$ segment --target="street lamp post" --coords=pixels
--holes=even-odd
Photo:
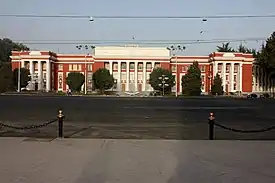
[[[75,47],[79,50],[85,49],[85,60],[84,73],[84,77],[85,79],[84,84],[85,82],[84,87],[84,93],[87,94],[87,57],[89,54],[87,52],[88,49],[90,48],[94,49],[94,46],[90,46],[90,47],[87,45],[82,46],[84,45],[78,45]]]
[[[176,89],[175,96],[178,97],[178,56],[174,53],[172,53],[173,57],[175,57],[176,63],[176,84],[175,82]],[[177,46],[171,46],[166,48],[172,52],[178,51],[182,51],[186,49],[186,47],[184,46],[179,45]]]
[[[165,82],[169,79],[166,75],[163,75],[157,79],[161,80],[161,84],[158,85],[162,87],[162,94],[164,97],[165,91],[165,87],[170,85]]]
[[[21,92],[21,60],[22,62],[21,54],[23,51],[24,50],[20,50],[19,53],[19,57],[18,72],[18,81],[17,85],[18,83],[18,88],[17,92]]]
[[[211,93],[212,81],[212,77],[211,73],[208,77],[209,83],[208,81],[209,85],[209,90],[208,88],[209,91],[209,95]]]

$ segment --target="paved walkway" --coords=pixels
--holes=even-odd
[[[275,141],[176,141],[154,140],[105,140],[79,139],[47,140],[36,140],[21,138],[0,138],[0,182],[7,183],[101,183],[194,183],[202,182],[207,183],[225,183],[229,182],[240,183],[248,182],[251,183],[275,183]]]

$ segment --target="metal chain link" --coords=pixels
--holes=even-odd
[[[22,127],[10,125],[5,124],[1,123],[0,122],[0,127],[10,128],[18,130],[23,130],[36,129],[40,128],[45,127],[57,121],[57,119],[54,120],[38,125],[22,126]]]
[[[275,126],[267,127],[262,129],[252,130],[245,130],[237,129],[225,126],[218,123],[214,122],[214,126],[215,125],[224,129],[235,132],[246,133],[258,133],[265,132],[275,129]]]

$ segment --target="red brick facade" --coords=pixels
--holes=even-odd
[[[39,72],[43,73],[43,80],[50,80],[50,82],[44,82],[46,90],[65,91],[67,88],[65,80],[68,72],[80,72],[85,73],[87,77],[100,68],[108,67],[114,76],[119,74],[119,77],[121,81],[121,91],[125,91],[125,85],[122,85],[127,82],[122,75],[124,72],[129,79],[134,74],[136,90],[141,91],[150,91],[145,87],[141,86],[145,81],[143,76],[147,73],[152,71],[153,67],[160,67],[172,70],[173,74],[176,76],[177,86],[173,89],[180,93],[183,89],[181,86],[181,77],[187,72],[188,68],[194,61],[198,61],[201,69],[202,75],[203,92],[208,93],[214,76],[217,72],[222,77],[225,91],[232,92],[240,91],[245,92],[252,92],[252,70],[253,58],[251,54],[233,53],[222,53],[216,52],[212,53],[208,56],[174,56],[169,59],[149,58],[117,58],[98,58],[91,55],[69,54],[58,54],[47,51],[31,51],[21,52],[13,51],[11,56],[12,62],[12,68],[25,67],[29,69],[33,69],[32,73],[36,74]],[[129,68],[128,76],[124,66],[124,62]],[[87,86],[91,82],[89,77],[87,80]],[[41,62],[41,71],[39,71],[39,62]],[[146,71],[141,69],[146,67]],[[46,69],[49,68],[50,72]],[[48,62],[51,65],[47,65]],[[144,74],[141,72],[147,72]],[[42,83],[41,86],[43,88]]]

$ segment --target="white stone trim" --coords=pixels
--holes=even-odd
[[[211,60],[220,61],[242,61],[253,62],[254,60],[254,58],[250,58],[240,57],[214,57],[210,58]]]
[[[84,62],[57,62],[59,61],[53,63],[60,64],[85,64],[85,63],[89,64],[93,64],[95,62],[88,62],[90,61]]]
[[[19,56],[10,56],[11,59],[48,59],[53,56],[49,55],[21,55]]]
[[[99,60],[97,59],[101,57],[95,57],[94,60],[96,62],[107,62],[111,60],[114,62],[140,62],[144,61],[149,62],[170,62],[170,57],[166,58],[160,58],[156,57],[148,58],[142,58],[128,57],[129,59],[122,57],[123,58],[119,57],[118,58],[117,56],[118,60],[116,60],[116,57],[112,57],[108,58],[104,57],[104,58]]]
[[[178,58],[177,61],[178,62],[185,62],[183,63],[188,62],[193,63],[194,61],[203,62],[208,62],[209,61],[209,57],[208,59],[182,59]],[[176,59],[172,58],[174,59],[171,59],[171,62],[176,62]]]
[[[86,60],[84,56],[83,58],[57,58],[57,62],[60,61],[79,61],[77,60],[81,61],[85,61]],[[87,61],[94,60],[93,58],[87,57]]]
[[[47,92],[51,90],[51,63],[52,62],[48,61],[46,63],[46,90]]]

